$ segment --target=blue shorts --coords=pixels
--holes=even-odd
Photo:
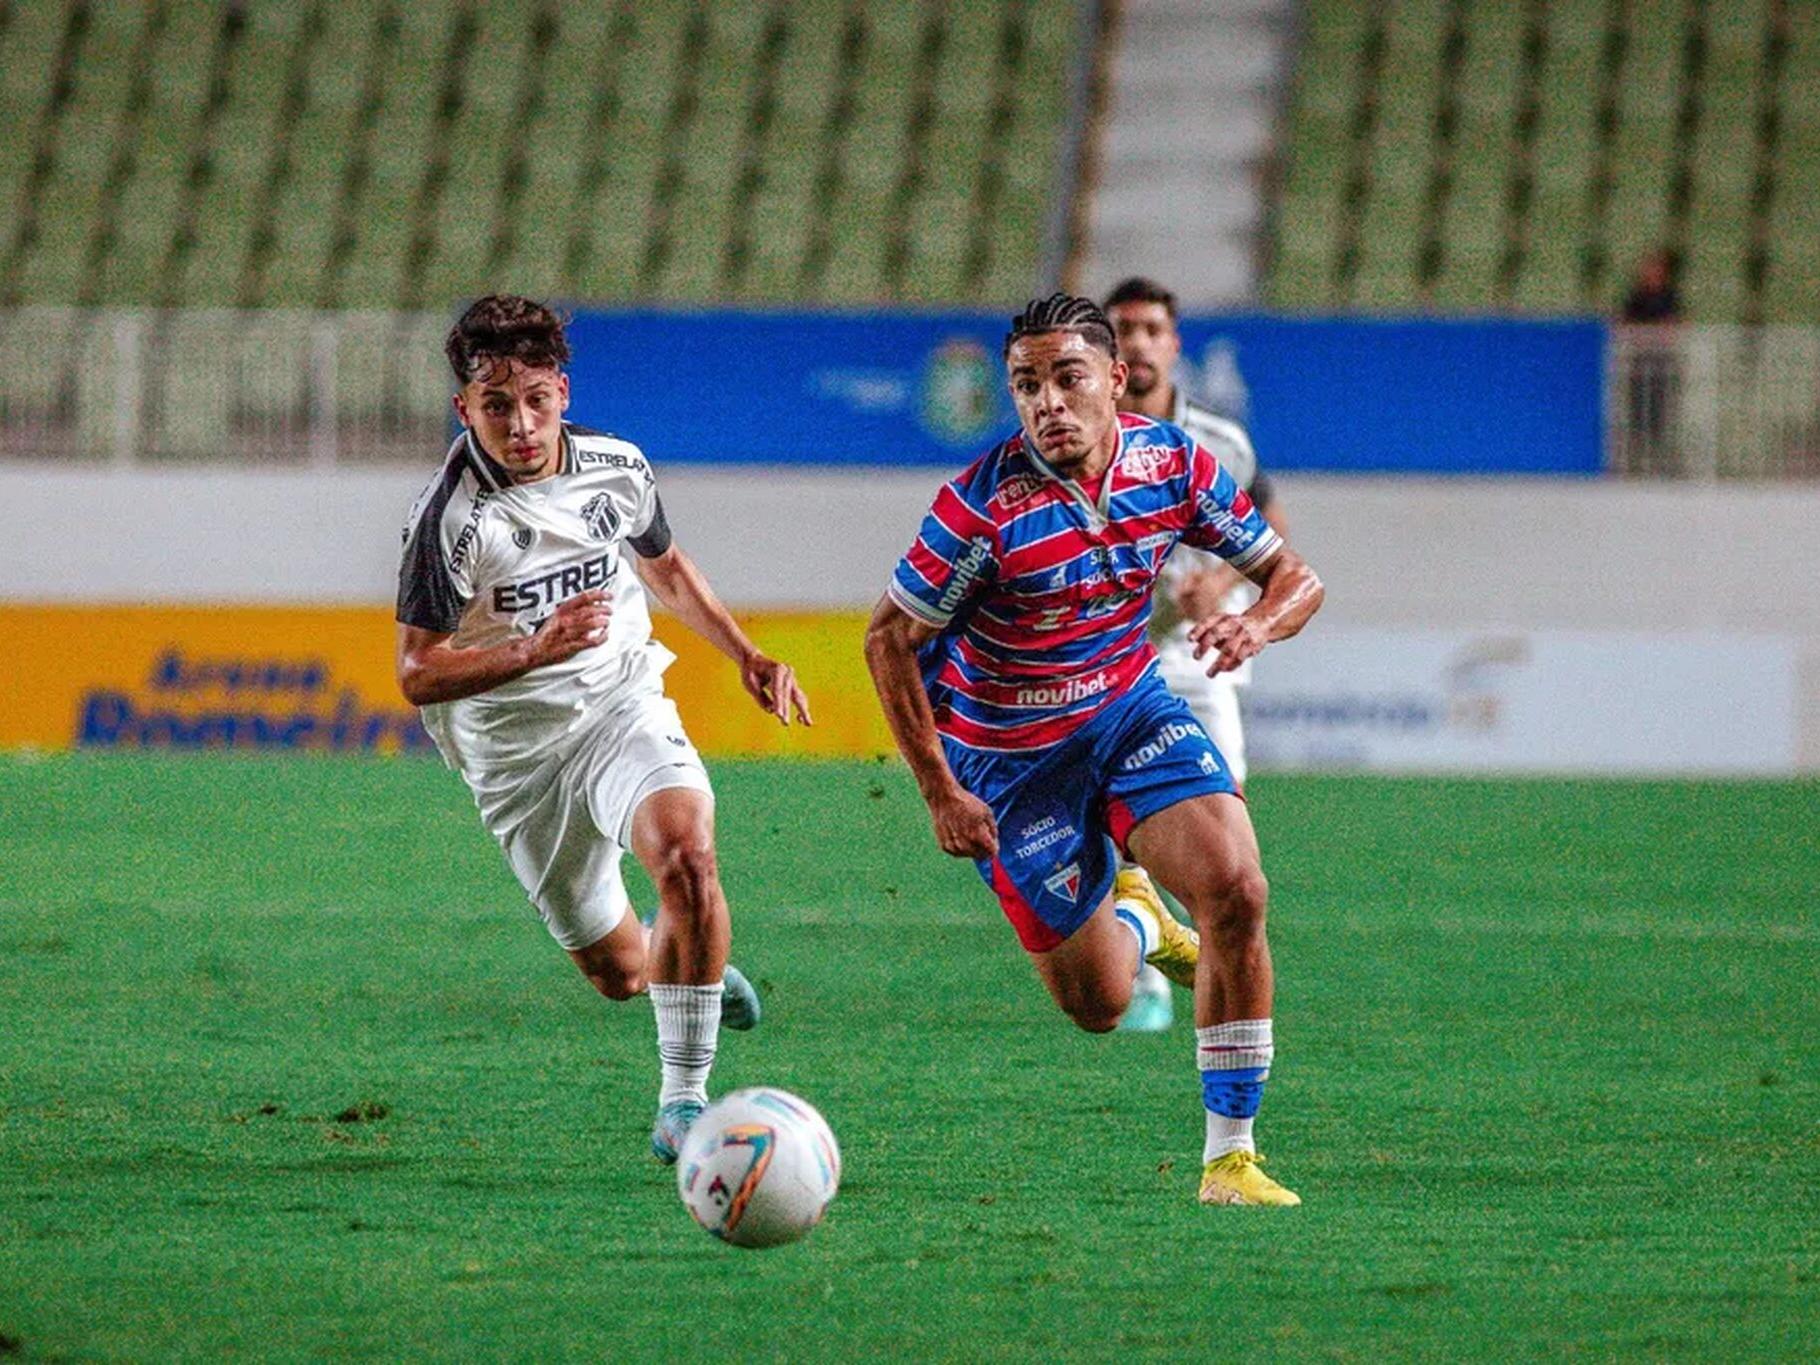
[[[990,806],[998,825],[999,855],[976,863],[1028,952],[1048,952],[1081,927],[1108,894],[1128,833],[1137,824],[1165,808],[1197,796],[1240,792],[1223,758],[1187,705],[1167,689],[1154,669],[1072,735],[1056,745],[1029,754],[980,752],[943,740],[947,759],[961,785]]]

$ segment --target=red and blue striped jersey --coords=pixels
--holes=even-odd
[[[1096,500],[1058,473],[1017,434],[1001,443],[940,489],[911,549],[898,564],[888,592],[902,611],[943,631],[921,654],[924,676],[943,736],[968,748],[1005,751],[1038,749],[1063,740],[1148,673],[1157,657],[1147,638],[1152,590],[1161,566],[1178,540],[1211,551],[1242,571],[1253,569],[1276,554],[1283,542],[1216,459],[1178,427],[1134,414],[1120,414],[1120,445]]]

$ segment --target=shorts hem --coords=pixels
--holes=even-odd
[[[1204,796],[1232,795],[1242,802],[1246,800],[1241,786],[1234,781],[1223,785],[1210,783],[1189,788],[1171,789],[1161,794],[1164,799],[1144,803],[1141,811],[1133,809],[1132,804],[1123,798],[1108,798],[1106,804],[1108,832],[1120,854],[1129,861],[1134,861],[1129,850],[1129,836],[1136,827],[1175,805]]]
[[[560,947],[569,952],[579,952],[597,943],[615,931],[623,922],[630,910],[629,902],[622,893],[617,909],[617,913],[590,921],[587,929],[559,928],[549,913],[539,905],[538,910],[551,936]]]
[[[987,880],[997,896],[1002,910],[1026,952],[1034,954],[1046,953],[1060,946],[1070,934],[1045,921],[1018,890],[1002,863],[996,857],[991,860]]]

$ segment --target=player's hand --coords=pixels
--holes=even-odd
[[[1194,642],[1194,657],[1198,660],[1213,654],[1213,659],[1206,671],[1209,677],[1234,669],[1260,652],[1268,640],[1266,626],[1247,615],[1222,614],[1204,620],[1190,630],[1190,637]]]
[[[607,637],[612,610],[604,590],[596,589],[584,592],[563,602],[540,626],[532,637],[533,667],[565,661],[586,648],[602,643]]]
[[[996,822],[989,807],[981,800],[957,786],[952,791],[931,799],[928,803],[938,842],[944,851],[952,856],[980,859],[994,857],[999,849]]]
[[[813,724],[806,696],[790,666],[755,652],[742,666],[742,683],[762,708],[786,726],[790,725],[792,713],[806,726]]]

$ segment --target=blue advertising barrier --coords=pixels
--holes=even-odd
[[[752,312],[581,312],[572,323],[574,420],[624,434],[662,463],[962,466],[1016,425],[999,356],[1008,316],[970,313],[807,314]],[[1266,467],[1283,470],[1444,474],[1594,474],[1602,468],[1604,325],[1597,321],[1326,319],[1246,316],[1183,318],[1185,385],[1248,423]]]

